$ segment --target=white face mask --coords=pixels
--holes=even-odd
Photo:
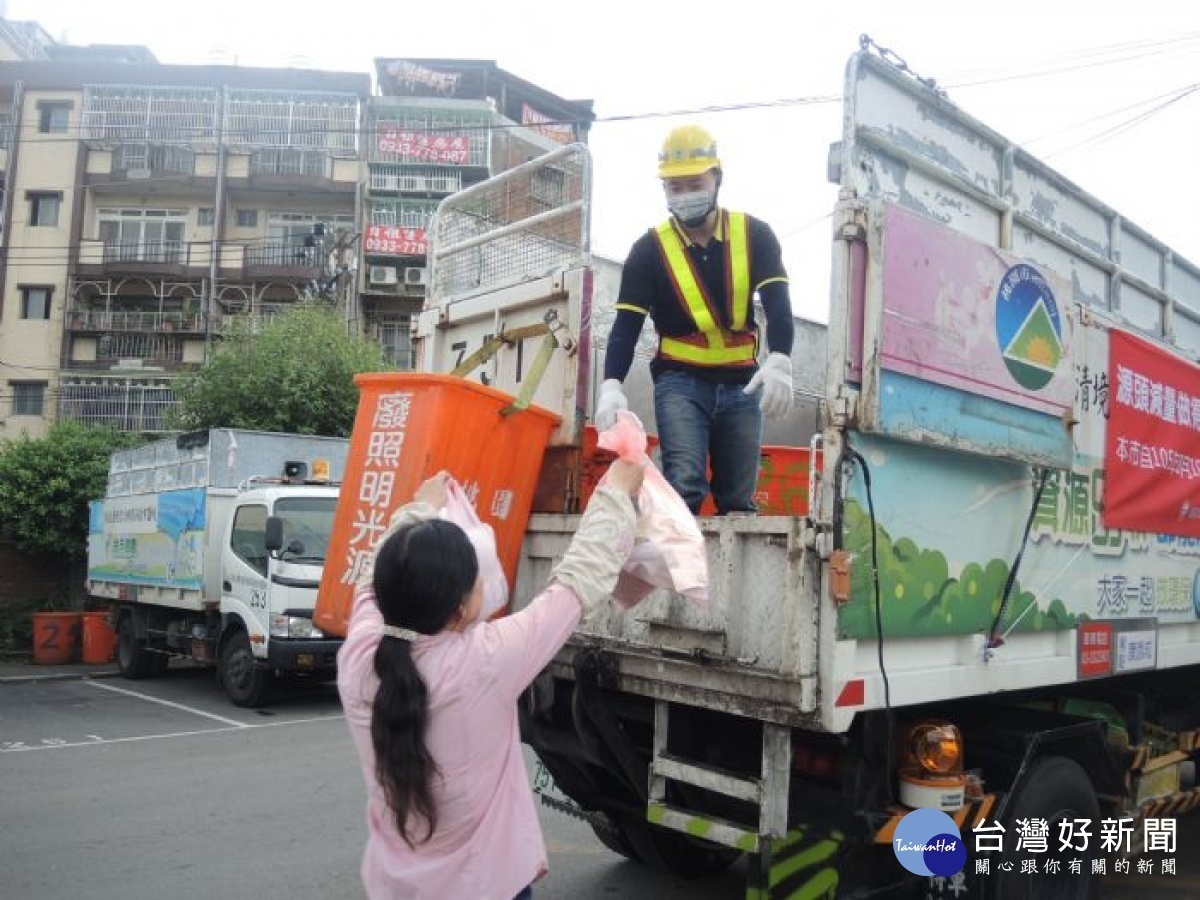
[[[677,194],[668,198],[668,207],[671,213],[684,225],[690,227],[699,226],[716,206],[716,189],[708,191],[704,190]]]

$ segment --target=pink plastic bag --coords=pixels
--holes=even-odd
[[[646,455],[647,440],[643,426],[634,414],[622,410],[617,415],[617,423],[598,435],[598,446],[615,453],[622,459],[645,464],[644,481],[638,495],[638,516],[635,548],[620,574],[612,597],[621,608],[631,608],[656,589],[666,589],[681,594],[701,606],[708,602],[707,558],[703,536],[693,515],[684,501]]]
[[[441,512],[440,517],[461,527],[469,538],[475,550],[483,583],[483,601],[479,621],[486,621],[506,606],[508,602],[508,580],[498,557],[497,545],[492,527],[480,520],[471,501],[459,483],[451,477],[447,484],[448,497],[446,506]]]

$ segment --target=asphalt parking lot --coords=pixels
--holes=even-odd
[[[135,683],[112,677],[81,678],[79,669],[60,671],[0,666],[0,774],[4,783],[5,839],[0,843],[3,897],[71,900],[163,896],[199,900],[253,889],[256,898],[361,897],[357,870],[365,833],[361,778],[334,687],[324,683],[283,690],[268,710],[234,708],[217,688],[210,670],[174,669],[164,678]],[[548,808],[541,810],[552,874],[538,886],[538,900],[587,900],[617,896],[725,900],[744,897],[740,867],[701,883],[679,880],[626,861],[604,849],[585,824]],[[1200,896],[1200,817],[1180,819],[1175,875],[1138,871],[1106,878],[1103,896],[1109,900],[1177,900]]]

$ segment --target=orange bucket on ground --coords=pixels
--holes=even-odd
[[[809,478],[811,450],[807,447],[796,447],[780,445],[762,445],[760,453],[760,465],[755,497],[759,515],[784,515],[803,516],[809,513]],[[716,515],[716,506],[710,494],[703,502],[699,514],[703,516]],[[822,462],[822,450],[817,450],[818,471]]]
[[[580,512],[585,508],[598,483],[616,457],[615,453],[598,447],[598,429],[592,425],[585,425],[584,429],[581,459],[580,484]],[[647,453],[652,454],[659,442],[655,435],[647,435]]]
[[[79,644],[81,612],[41,612],[32,614],[33,663],[50,665],[72,663],[76,660]]]
[[[425,480],[444,468],[457,479],[472,499],[481,520],[493,527],[500,559],[512,588],[546,445],[561,418],[537,406],[503,415],[514,399],[504,392],[453,376],[422,373],[372,373],[355,376],[360,397],[314,617],[315,624],[328,634],[345,636],[355,585],[394,510],[407,503]]]
[[[82,612],[82,644],[81,661],[90,664],[102,664],[111,661],[115,656],[117,635],[111,628],[108,611]]]

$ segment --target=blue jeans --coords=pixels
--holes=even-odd
[[[532,900],[533,894],[531,886],[528,886],[520,892],[513,900]]]
[[[655,380],[655,409],[664,475],[695,515],[710,489],[719,514],[757,511],[754,501],[760,458],[762,419],[758,394],[745,395],[742,385],[713,383],[686,372],[668,370],[659,372]],[[707,472],[711,467],[711,486]]]

